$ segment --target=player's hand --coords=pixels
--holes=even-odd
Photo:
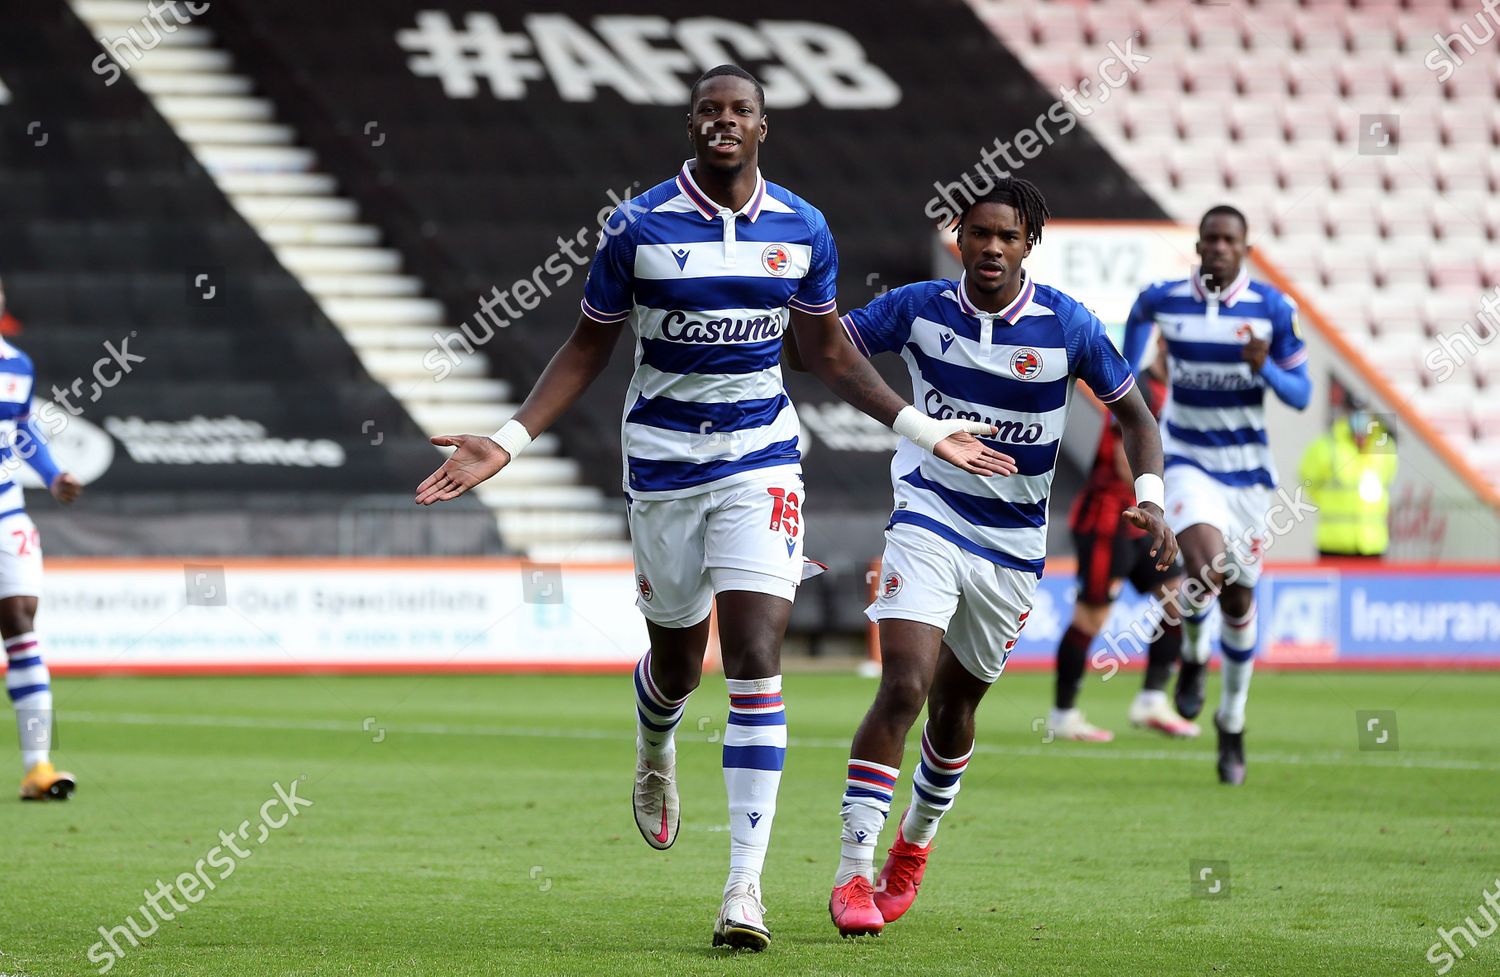
[[[50,492],[60,503],[69,504],[76,500],[82,494],[83,485],[77,477],[70,473],[65,472],[58,475],[49,487]]]
[[[457,447],[456,451],[416,488],[415,504],[426,505],[456,498],[502,470],[511,460],[511,455],[488,436],[467,435],[447,436],[431,437],[431,444],[443,447]]]
[[[1125,509],[1122,515],[1133,525],[1147,532],[1151,537],[1151,555],[1157,558],[1156,569],[1164,571],[1168,569],[1175,563],[1178,553],[1178,543],[1172,530],[1165,524],[1163,511],[1154,503],[1147,502]]]
[[[1241,356],[1243,361],[1250,365],[1253,373],[1259,374],[1267,358],[1269,350],[1269,342],[1264,339],[1251,337],[1243,346]]]
[[[995,434],[998,430],[992,425],[976,422],[954,422],[963,424],[962,429],[938,442],[932,449],[935,456],[969,473],[987,476],[997,475],[1008,476],[1017,472],[1017,465],[1012,457],[989,447],[977,438],[974,434]]]

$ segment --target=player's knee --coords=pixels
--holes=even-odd
[[[1096,636],[1103,628],[1108,618],[1111,605],[1088,603],[1080,601],[1075,604],[1072,625],[1090,636]]]
[[[944,698],[928,702],[928,725],[942,731],[955,730],[959,731],[967,729],[973,721],[975,703]],[[943,732],[934,737],[933,747],[941,752],[945,744]]]
[[[912,724],[924,705],[928,689],[928,680],[918,669],[888,668],[883,669],[874,712],[882,719],[903,727],[903,732]]]
[[[1237,618],[1242,617],[1248,613],[1253,603],[1253,590],[1242,586],[1232,586],[1224,589],[1220,597],[1220,606],[1223,613],[1229,616]]]
[[[0,634],[7,637],[28,633],[34,630],[34,618],[31,612],[21,609],[0,607]]]
[[[779,636],[769,635],[752,635],[740,637],[731,643],[727,642],[721,644],[721,653],[728,677],[764,677],[780,673],[780,652],[781,642]]]

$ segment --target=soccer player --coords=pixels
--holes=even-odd
[[[992,433],[988,423],[931,419],[904,402],[847,343],[835,309],[836,249],[822,213],[797,196],[761,178],[757,153],[768,132],[762,87],[744,70],[726,65],[707,71],[692,88],[686,134],[695,152],[675,176],[618,207],[607,223],[584,288],[581,319],[517,413],[493,436],[441,436],[431,441],[458,450],[416,489],[419,505],[453,498],[499,472],[574,401],[604,368],[626,321],[636,334],[635,372],[627,393],[622,427],[627,501],[640,609],[646,617],[651,646],[634,671],[638,727],[634,810],[640,834],[656,850],[672,846],[680,828],[674,738],[688,696],[700,683],[711,609],[715,605],[730,708],[722,755],[730,818],[730,870],[712,942],[760,951],[770,943],[759,890],[787,743],[779,656],[794,593],[803,573],[803,505],[797,418],[783,388],[778,358],[789,321],[812,372],[847,401],[977,478],[1013,471],[1010,459],[963,432]]]
[[[6,688],[16,714],[24,776],[19,787],[21,800],[67,800],[77,787],[73,774],[56,770],[50,759],[53,723],[53,705],[49,672],[42,658],[34,624],[41,584],[42,556],[38,531],[24,508],[23,489],[13,481],[20,462],[26,462],[61,503],[70,503],[80,496],[83,487],[76,477],[59,469],[30,412],[36,373],[29,357],[7,341],[0,338],[0,635],[4,642],[7,661]],[[4,313],[3,294],[0,290],[0,313]]]
[[[1156,423],[1136,388],[1133,375],[1094,315],[1074,299],[1030,279],[1021,264],[1041,235],[1048,212],[1039,190],[1026,180],[1008,179],[967,207],[957,226],[963,277],[901,286],[843,317],[849,337],[860,353],[899,352],[908,365],[916,401],[932,416],[976,419],[995,425],[994,446],[1013,457],[1017,472],[1003,478],[985,478],[931,464],[917,446],[902,440],[891,464],[895,504],[886,535],[880,592],[866,614],[878,622],[883,664],[879,691],[853,740],[842,804],[842,849],[829,906],[834,924],[844,936],[876,934],[911,907],[941,818],[952,804],[973,749],[975,708],[998,676],[1029,614],[1045,558],[1048,495],[1075,379],[1082,379],[1118,417],[1139,500],[1123,516],[1148,533],[1159,570],[1171,566],[1177,547],[1162,518],[1161,453]],[[876,884],[873,850],[892,801],[907,734],[925,701],[929,711],[908,807]]]
[[[1310,403],[1311,383],[1306,366],[1308,352],[1298,329],[1295,304],[1275,288],[1249,280],[1246,218],[1232,206],[1215,206],[1202,215],[1196,248],[1201,263],[1189,279],[1152,284],[1139,295],[1126,325],[1125,354],[1137,364],[1154,328],[1162,331],[1169,351],[1170,394],[1162,422],[1168,522],[1180,540],[1187,576],[1172,599],[1183,618],[1184,648],[1176,696],[1177,711],[1191,720],[1201,713],[1210,647],[1204,623],[1215,598],[1222,613],[1223,691],[1214,719],[1218,735],[1218,776],[1224,784],[1239,785],[1245,780],[1245,712],[1257,641],[1257,609],[1253,590],[1260,576],[1267,512],[1277,481],[1263,417],[1266,389],[1299,411]]]
[[[1047,727],[1057,738],[1089,742],[1111,742],[1113,733],[1090,724],[1075,704],[1083,682],[1089,646],[1106,624],[1112,605],[1127,578],[1140,594],[1156,596],[1158,603],[1142,689],[1130,707],[1130,723],[1178,737],[1197,737],[1198,725],[1179,716],[1168,701],[1165,689],[1181,651],[1181,623],[1168,609],[1169,583],[1182,575],[1177,566],[1160,571],[1150,551],[1151,539],[1121,514],[1134,503],[1130,469],[1117,424],[1107,419],[1090,473],[1072,508],[1070,520],[1078,563],[1078,591],[1072,621],[1057,650],[1055,700]],[[1164,349],[1141,376],[1140,388],[1152,415],[1159,416],[1166,393],[1166,368]]]

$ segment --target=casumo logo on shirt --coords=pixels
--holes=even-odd
[[[924,399],[925,411],[935,419],[944,420],[954,419],[978,421],[991,424],[998,428],[998,433],[989,439],[1008,443],[1033,444],[1039,441],[1043,432],[1043,426],[1038,422],[1024,423],[1011,419],[997,420],[974,411],[959,411],[944,402],[940,393],[935,389],[930,389]]]
[[[760,342],[778,338],[782,335],[783,327],[781,315],[766,315],[743,319],[725,317],[706,320],[690,318],[688,314],[681,311],[671,311],[662,318],[661,329],[663,338],[677,342],[695,344],[734,344]]]
[[[1178,361],[1172,374],[1172,383],[1177,386],[1202,390],[1232,391],[1253,389],[1261,385],[1258,378],[1250,375],[1248,371],[1230,372],[1196,369],[1183,365]]]

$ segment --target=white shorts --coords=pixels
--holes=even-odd
[[[1235,487],[1224,484],[1194,465],[1175,464],[1165,470],[1166,523],[1176,535],[1193,525],[1206,524],[1220,531],[1225,543],[1225,558],[1222,564],[1227,582],[1252,588],[1259,579],[1266,534],[1266,519],[1273,495],[1272,489],[1262,486]]]
[[[628,518],[637,579],[637,606],[652,624],[685,629],[707,618],[715,593],[736,589],[764,593],[791,601],[802,578],[804,529],[801,519],[805,496],[800,470],[784,466],[728,487],[678,499],[630,501]]]
[[[38,532],[29,515],[24,512],[18,512],[0,519],[0,599],[19,596],[39,596],[41,587],[43,564]]]
[[[930,624],[945,630],[944,640],[968,672],[990,684],[998,679],[1030,612],[1039,580],[1036,573],[1000,566],[926,530],[900,523],[887,530],[878,596],[865,612],[870,620],[901,619]]]

